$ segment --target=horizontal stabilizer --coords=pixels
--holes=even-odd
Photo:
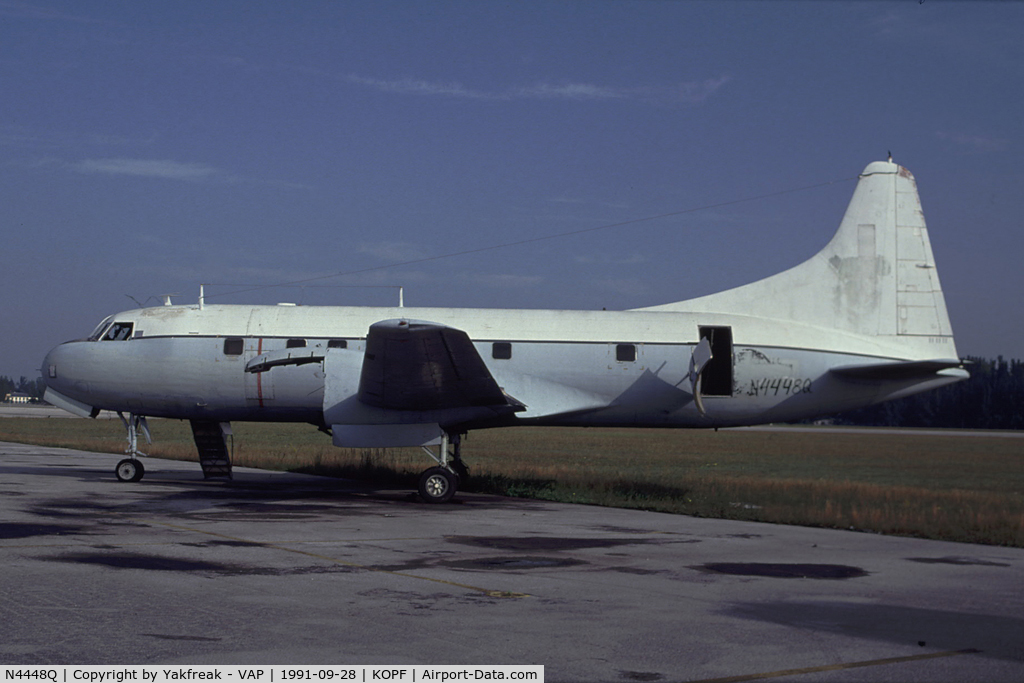
[[[830,369],[831,374],[844,378],[866,380],[889,380],[898,381],[929,377],[945,370],[958,369],[963,370],[963,362],[957,359],[935,359],[931,360],[892,362],[858,365],[842,366]]]

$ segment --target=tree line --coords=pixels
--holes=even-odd
[[[1024,429],[1024,362],[1017,360],[1007,360],[1000,356],[994,360],[968,356],[966,367],[970,374],[969,379],[931,391],[848,412],[835,416],[835,423],[854,425],[935,428],[988,429]]]
[[[46,387],[45,383],[41,377],[31,380],[22,375],[16,383],[12,378],[5,376],[0,376],[0,401],[10,393],[21,393],[26,394],[38,400],[41,400]]]

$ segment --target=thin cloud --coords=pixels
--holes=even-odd
[[[564,195],[560,195],[549,199],[548,201],[554,204],[576,205],[585,206],[595,206],[618,209],[630,209],[629,204],[621,202],[610,202],[595,200],[578,198]]]
[[[904,29],[906,22],[901,14],[890,9],[881,14],[870,17],[867,21],[868,26],[874,29],[877,36],[892,36]]]
[[[475,273],[466,276],[469,281],[479,286],[501,289],[530,289],[542,284],[546,279],[542,276],[537,276],[495,273]]]
[[[39,129],[24,126],[5,124],[0,126],[0,146],[33,149],[56,149],[85,146],[92,147],[109,147],[146,146],[152,144],[156,138],[132,138],[120,135]]]
[[[698,82],[690,82],[681,84],[675,91],[675,96],[681,101],[693,104],[702,103],[715,93],[730,80],[730,76],[723,76],[715,79],[708,79]]]
[[[448,96],[466,99],[504,99],[493,93],[469,89],[456,82],[435,82],[413,79],[381,80],[350,74],[344,78],[349,82],[358,85],[366,86],[380,91],[389,93],[434,96]]]
[[[952,142],[973,152],[983,153],[986,152],[997,152],[1006,151],[1010,146],[1010,142],[1006,139],[987,136],[958,133],[949,133],[940,131],[935,134],[940,139]]]
[[[409,77],[393,79],[374,78],[354,73],[340,74],[311,66],[291,66],[287,68],[313,76],[339,79],[350,84],[393,94],[485,101],[554,100],[582,102],[617,101],[630,100],[663,103],[701,104],[731,80],[727,75],[696,81],[687,81],[665,85],[617,86],[580,82],[555,83],[542,81],[527,85],[518,85],[492,90],[471,88],[455,80],[437,81]],[[238,57],[222,56],[214,58],[207,56],[223,67],[254,69],[258,67]]]
[[[243,177],[204,163],[194,162],[181,162],[170,160],[157,160],[122,158],[104,158],[100,159],[89,159],[70,164],[70,168],[80,173],[130,176],[142,178],[152,178],[190,182],[197,182],[259,185],[287,189],[313,189],[309,185],[293,182]]]
[[[507,99],[553,99],[576,100],[611,100],[631,97],[631,91],[592,84],[578,83],[555,85],[541,83],[529,87],[519,88],[508,93]]]
[[[648,295],[649,289],[646,283],[640,280],[633,278],[621,278],[619,279],[611,279],[595,280],[593,283],[597,289],[614,294],[634,297]]]
[[[639,265],[647,262],[647,258],[640,254],[635,253],[629,256],[606,254],[580,254],[573,257],[573,260],[577,263],[591,265],[607,265],[611,266],[630,265]]]
[[[424,251],[422,246],[408,242],[394,241],[382,241],[371,243],[362,243],[358,249],[359,253],[366,254],[387,262],[405,262],[424,258],[430,255]]]
[[[65,21],[78,23],[99,24],[109,24],[110,22],[63,12],[54,9],[16,0],[0,0],[0,15],[20,19],[40,20],[49,21]]]
[[[343,78],[351,84],[363,86],[387,93],[493,101],[535,100],[596,101],[635,100],[697,104],[704,102],[730,80],[728,76],[663,86],[616,87],[597,84],[576,82],[559,84],[541,82],[526,86],[519,86],[498,90],[482,90],[469,88],[456,81],[430,81],[410,78],[391,80],[378,79],[349,74]]]
[[[94,173],[156,178],[187,181],[199,181],[231,178],[228,174],[214,167],[201,163],[185,163],[169,160],[152,160],[121,158],[105,158],[84,160],[73,165],[74,169],[82,173]]]

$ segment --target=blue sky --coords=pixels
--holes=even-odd
[[[752,281],[798,263],[823,247],[837,227],[861,169],[889,152],[916,175],[960,354],[1024,358],[1020,294],[1024,289],[1024,173],[1021,166],[1024,143],[1024,3],[880,2],[237,2],[0,0],[0,209],[4,284],[0,291],[0,374],[35,376],[45,351],[61,341],[86,335],[105,316],[167,292],[195,302],[202,282],[212,303],[392,304],[396,290],[338,286],[404,286],[406,305],[622,309],[685,299]],[[709,209],[456,257],[397,264],[714,205]],[[230,294],[242,285],[289,282],[354,271],[307,286]]]

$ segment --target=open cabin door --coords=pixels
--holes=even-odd
[[[717,397],[733,395],[733,343],[731,326],[700,326],[699,331],[700,339],[707,339],[710,344],[711,358],[704,366],[701,373],[700,392],[701,396],[712,396]]]

